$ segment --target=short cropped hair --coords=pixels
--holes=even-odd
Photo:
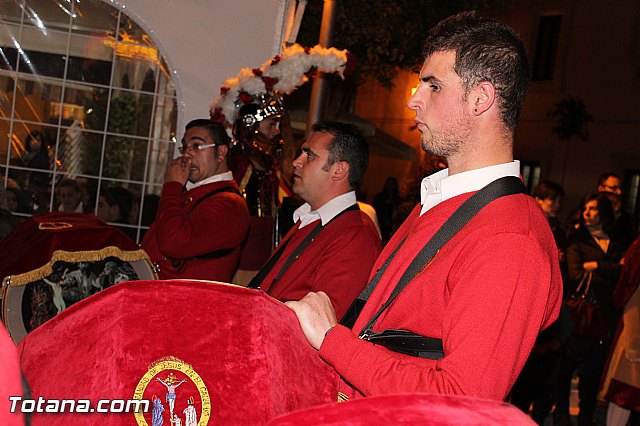
[[[321,121],[312,126],[312,131],[332,134],[333,138],[329,146],[329,156],[327,162],[327,167],[339,161],[346,161],[349,165],[349,183],[352,189],[357,189],[362,182],[364,174],[367,168],[369,155],[368,145],[367,141],[362,132],[357,126],[349,123],[330,121]]]
[[[549,199],[554,200],[565,195],[564,191],[561,185],[551,181],[543,180],[538,183],[533,192],[533,197],[542,200]]]
[[[206,129],[214,142],[218,145],[223,145],[230,146],[231,142],[230,138],[225,129],[220,123],[217,123],[209,119],[195,119],[186,124],[186,130],[196,127]]]
[[[515,131],[527,91],[530,74],[526,51],[520,38],[512,28],[495,20],[477,16],[474,12],[463,12],[445,19],[431,30],[425,42],[423,53],[425,59],[435,52],[455,51],[456,55],[454,70],[461,79],[466,94],[480,83],[486,81],[494,85],[500,108],[502,120],[511,131]]]
[[[125,188],[117,186],[109,187],[102,188],[100,195],[104,197],[106,203],[110,206],[118,205],[120,212],[120,217],[117,219],[127,221],[130,213],[133,201],[133,194]]]
[[[80,187],[78,183],[75,180],[71,179],[64,179],[58,184],[58,188],[67,187],[71,188],[77,192],[80,192]]]
[[[598,186],[603,185],[604,185],[605,181],[612,177],[621,181],[622,180],[620,176],[614,173],[608,172],[609,173],[605,173],[599,176],[598,181]]]

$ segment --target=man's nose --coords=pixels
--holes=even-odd
[[[418,96],[418,95],[420,88],[419,88],[415,90],[415,91],[409,99],[407,103],[407,107],[410,109],[414,110],[423,109],[423,105]]]

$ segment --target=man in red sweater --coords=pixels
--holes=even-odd
[[[170,162],[164,176],[165,180],[156,218],[142,242],[142,248],[146,250],[157,269],[159,279],[185,278],[192,279],[203,279],[230,282],[238,264],[242,244],[247,234],[249,225],[248,209],[227,165],[227,155],[231,141],[223,126],[208,119],[196,119],[187,124],[180,151],[182,155]]]
[[[369,272],[380,252],[381,244],[378,232],[370,218],[357,207],[355,190],[360,184],[368,163],[368,148],[366,140],[356,126],[338,122],[318,122],[313,127],[313,131],[301,148],[301,154],[293,161],[293,192],[307,202],[294,212],[294,227],[287,233],[279,247],[249,286],[261,288],[273,297],[283,301],[299,300],[309,293],[321,291],[326,294],[338,318],[342,318],[347,309],[366,284]]]
[[[488,204],[455,235],[415,277],[378,319],[372,331],[400,329],[442,341],[443,355],[437,359],[428,359],[395,352],[358,337],[359,333],[387,299],[410,262],[440,227],[463,202],[485,185],[505,176],[520,176],[519,163],[513,160],[513,137],[528,84],[528,63],[522,42],[512,29],[496,21],[478,17],[473,13],[462,13],[444,20],[432,30],[426,42],[419,86],[407,105],[415,112],[415,122],[422,135],[422,148],[435,155],[446,157],[449,168],[425,178],[421,185],[421,201],[384,249],[373,268],[376,272],[399,246],[370,296],[352,330],[339,324],[326,295],[312,292],[301,300],[287,303],[296,313],[307,339],[325,361],[334,367],[343,379],[338,396],[340,400],[400,392],[420,392],[467,395],[500,400],[507,396],[527,358],[539,331],[552,323],[558,315],[561,302],[561,280],[556,247],[548,223],[534,200],[523,194],[504,196]]]

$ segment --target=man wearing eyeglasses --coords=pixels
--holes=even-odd
[[[142,248],[147,251],[160,279],[186,278],[193,279],[203,279],[230,282],[238,264],[241,247],[249,229],[249,218],[247,206],[228,167],[227,158],[230,140],[223,126],[208,119],[196,119],[187,124],[182,144],[178,149],[181,155],[170,162],[164,176],[164,183],[156,219],[142,241]]]

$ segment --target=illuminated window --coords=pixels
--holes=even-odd
[[[535,162],[520,161],[521,169],[521,173],[523,181],[529,193],[531,193],[538,183],[540,179],[541,168],[539,163]]]
[[[19,215],[59,210],[61,181],[71,179],[80,184],[84,212],[98,213],[99,195],[114,186],[129,190],[133,199],[149,200],[146,195],[160,193],[164,170],[173,153],[177,116],[176,92],[164,57],[148,34],[121,10],[101,0],[26,0],[24,1],[0,1],[0,169],[4,185],[20,189]],[[116,224],[139,241],[151,214],[144,206],[129,223],[124,217]],[[28,134],[39,131],[46,145],[42,152],[27,150]]]
[[[636,226],[640,221],[640,170],[627,170],[625,173],[623,183],[624,186],[623,191],[623,208],[633,219]]]

